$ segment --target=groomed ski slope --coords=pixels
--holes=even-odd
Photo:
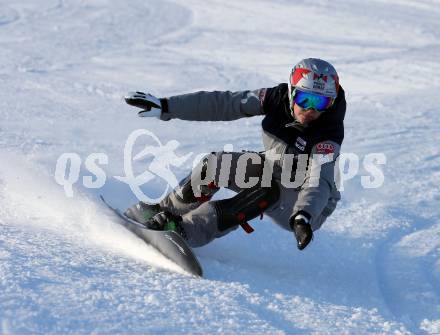
[[[25,0],[12,2],[0,0],[0,334],[6,334],[312,334],[440,334],[440,111],[440,0],[401,0],[357,2],[348,0],[276,1],[187,1]],[[112,177],[123,176],[123,151],[126,140],[133,130],[143,128],[153,132],[163,142],[179,140],[178,156],[221,150],[228,143],[236,150],[261,150],[260,117],[232,122],[203,123],[136,118],[136,111],[123,103],[122,96],[129,90],[142,90],[163,96],[201,90],[234,90],[270,87],[287,80],[291,65],[308,56],[329,59],[338,70],[347,95],[346,136],[342,151],[359,155],[361,162],[359,175],[346,182],[340,206],[304,252],[297,251],[293,235],[279,229],[267,219],[251,221],[257,232],[247,236],[242,229],[195,251],[205,271],[205,279],[194,279],[117,225],[114,217],[100,204],[99,193],[121,209],[137,201],[128,186]],[[90,153],[105,153],[108,157],[105,187],[87,190],[79,180],[70,199],[54,180],[56,161],[62,153],[77,153],[83,162],[80,177],[90,175],[83,163]],[[382,168],[386,180],[380,189],[365,189],[361,186],[362,158],[369,153],[385,153],[388,162]],[[185,176],[193,164],[191,159],[173,170],[179,179]],[[153,181],[149,188],[161,193],[164,185]]]

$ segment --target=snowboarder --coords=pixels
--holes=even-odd
[[[331,64],[321,59],[310,58],[302,60],[292,68],[289,83],[282,83],[275,87],[235,92],[198,92],[159,99],[150,94],[131,92],[124,98],[128,104],[142,108],[139,116],[155,116],[165,121],[172,119],[199,121],[225,121],[260,115],[264,116],[262,124],[265,151],[253,154],[262,159],[251,159],[251,164],[246,164],[244,174],[248,179],[258,177],[258,183],[251,187],[245,187],[235,178],[240,168],[240,157],[251,152],[215,152],[204,158],[190,175],[182,180],[179,185],[158,204],[149,204],[141,202],[126,211],[126,215],[151,229],[160,230],[173,229],[182,235],[192,247],[201,246],[236,229],[239,225],[247,232],[253,231],[247,222],[264,213],[285,229],[294,233],[299,250],[304,249],[313,238],[313,231],[319,229],[328,216],[333,212],[340,197],[335,180],[335,164],[344,136],[343,122],[346,108],[344,91],[339,84],[338,74]],[[320,154],[323,158],[317,176],[313,176],[312,159],[308,161],[308,167],[303,181],[297,188],[287,187],[281,182],[283,166],[289,154],[297,158],[292,163],[300,166],[298,156],[312,157]],[[233,198],[213,201],[209,200],[222,185],[238,193]],[[263,182],[267,162],[271,162],[270,183]],[[221,169],[229,163],[231,168],[226,176]]]

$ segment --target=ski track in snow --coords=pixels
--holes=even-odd
[[[440,1],[378,0],[363,4],[350,1],[217,1],[184,0],[166,1],[48,0],[37,1],[22,0],[11,3],[0,1],[0,135],[0,334],[116,333],[192,334],[440,334],[440,169],[438,95],[440,84]],[[110,177],[104,187],[94,191],[75,186],[73,198],[67,198],[53,177],[57,158],[64,152],[77,152],[83,160],[92,152],[104,152],[110,157],[106,170],[108,177],[123,175],[123,148],[130,132],[141,127],[153,131],[163,143],[179,139],[178,154],[211,152],[231,143],[235,149],[261,150],[260,118],[232,122],[202,123],[138,119],[133,109],[123,103],[121,96],[129,90],[144,90],[163,96],[199,90],[234,90],[272,86],[287,80],[290,66],[304,57],[321,57],[335,63],[347,94],[346,138],[342,150],[362,156],[375,151],[386,153],[385,184],[381,189],[362,189],[359,176],[346,183],[342,203],[303,253],[296,250],[293,237],[266,220],[252,222],[257,232],[248,236],[239,230],[196,251],[205,272],[205,279],[194,279],[117,225],[113,217],[99,202],[99,193],[122,209],[136,201],[128,187]],[[191,167],[190,162],[175,170],[179,178],[184,177]],[[149,186],[161,193],[161,182]],[[81,178],[88,173],[81,168]]]

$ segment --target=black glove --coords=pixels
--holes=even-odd
[[[162,108],[160,100],[156,97],[148,93],[138,92],[129,92],[124,98],[127,104],[144,109],[137,114],[142,117],[159,117],[161,112],[161,108]]]
[[[295,235],[297,242],[297,246],[299,250],[303,250],[310,242],[313,238],[313,234],[311,226],[309,222],[311,216],[303,212],[301,212],[296,215],[290,219],[290,225]]]

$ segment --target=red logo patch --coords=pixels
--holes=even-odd
[[[319,154],[330,154],[334,153],[334,146],[330,143],[325,142],[321,142],[316,145],[318,155]]]
[[[313,80],[318,80],[322,79],[323,81],[327,83],[327,78],[329,77],[322,74],[318,75],[319,74],[315,73],[313,75]]]

